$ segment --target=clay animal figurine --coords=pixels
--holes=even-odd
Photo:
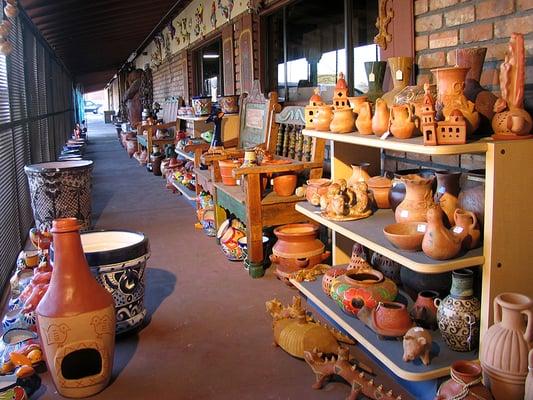
[[[412,361],[419,357],[424,365],[430,365],[430,351],[432,343],[432,336],[428,331],[420,327],[413,327],[406,333],[403,339],[403,346],[404,352],[403,357],[403,361],[406,362]]]
[[[375,385],[373,379],[366,379],[364,371],[358,371],[361,367],[350,363],[350,358],[349,349],[344,347],[339,347],[338,352],[339,356],[337,360],[333,356],[331,360],[325,358],[317,351],[304,351],[304,359],[311,368],[315,375],[316,381],[312,387],[315,389],[321,389],[332,376],[337,375],[343,378],[352,388],[347,400],[356,400],[361,394],[367,398],[377,400],[401,400],[401,396],[394,396],[391,390],[386,391],[382,385]]]

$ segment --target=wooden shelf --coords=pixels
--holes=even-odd
[[[453,351],[447,347],[438,331],[431,331],[433,339],[430,365],[426,366],[418,359],[411,362],[404,362],[402,358],[403,354],[403,345],[401,340],[382,340],[369,328],[356,318],[345,314],[333,300],[322,291],[321,276],[314,281],[308,282],[298,282],[291,279],[291,283],[317,307],[363,346],[376,358],[400,378],[410,381],[423,381],[448,375],[451,363],[457,360],[478,360],[478,351],[462,353]]]
[[[368,218],[355,221],[337,222],[328,220],[320,215],[320,209],[307,202],[301,202],[295,206],[297,210],[311,219],[356,242],[391,259],[412,270],[423,273],[439,273],[446,272],[467,267],[478,266],[484,264],[483,248],[479,248],[471,250],[457,258],[443,261],[434,260],[427,256],[422,251],[416,252],[409,252],[398,249],[387,240],[383,233],[383,228],[387,225],[395,222],[394,215],[392,210],[379,210]]]
[[[173,178],[172,183],[172,184],[178,191],[182,193],[184,197],[191,201],[196,201],[197,196],[195,191],[189,189],[183,185],[179,183],[174,179]]]
[[[197,117],[199,116],[178,115],[177,118],[181,120],[190,121],[203,121],[207,120],[208,116],[203,116]]]
[[[485,153],[487,150],[487,143],[491,142],[491,138],[485,138],[460,145],[424,146],[422,136],[409,139],[397,139],[390,135],[385,141],[374,135],[362,135],[356,132],[344,134],[311,130],[303,129],[303,135],[310,136],[345,143],[377,148],[414,153],[433,155],[449,155],[471,153]]]
[[[192,153],[188,153],[184,151],[177,148],[175,148],[175,152],[179,155],[188,160],[194,161],[194,154]]]

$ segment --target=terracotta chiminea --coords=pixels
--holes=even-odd
[[[80,225],[75,218],[54,219],[52,227],[54,254],[54,267],[50,284],[47,292],[36,309],[38,329],[48,368],[59,393],[66,397],[79,398],[93,395],[105,388],[111,376],[115,341],[115,309],[112,295],[98,284],[90,272],[82,247],[79,231]]]

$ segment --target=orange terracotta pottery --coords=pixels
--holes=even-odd
[[[373,133],[372,126],[372,114],[371,107],[369,102],[365,102],[360,105],[358,115],[355,123],[358,133],[365,135],[370,135]]]
[[[399,139],[409,139],[414,135],[416,126],[413,117],[412,106],[407,104],[402,104],[404,105],[392,106],[390,112],[390,133],[395,137]]]
[[[372,130],[374,134],[378,136],[382,136],[386,132],[388,131],[389,125],[389,110],[386,103],[382,98],[378,98],[375,103],[375,107],[374,114],[372,118]]]

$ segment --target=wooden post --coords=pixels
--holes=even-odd
[[[261,193],[260,178],[260,174],[247,174],[240,179],[244,179],[247,209],[246,223],[247,245],[249,274],[253,278],[258,278],[264,276],[263,259],[264,255],[263,250],[262,235],[263,237],[262,226]]]

